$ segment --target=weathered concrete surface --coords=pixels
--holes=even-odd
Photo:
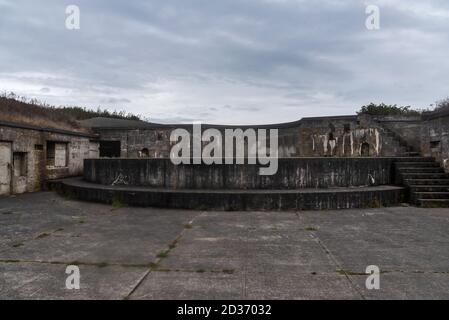
[[[449,210],[406,207],[361,210],[282,212],[226,212],[123,208],[67,200],[52,193],[35,193],[0,199],[0,299],[79,299],[103,298],[108,299],[171,299],[175,298],[196,299],[339,299],[417,299],[449,299]],[[65,290],[65,267],[69,264],[78,264],[81,272],[81,290]],[[365,267],[376,264],[381,269],[380,290],[372,291],[365,289]]]
[[[309,189],[283,190],[235,190],[183,189],[177,190],[156,188],[125,186],[109,186],[85,182],[80,177],[53,181],[48,183],[50,189],[55,190],[60,194],[75,199],[110,204],[117,201],[130,206],[167,208],[178,209],[193,209],[234,211],[257,210],[318,210],[364,208],[399,205],[405,201],[405,188],[396,186],[383,186],[348,188]]]
[[[159,187],[175,189],[286,189],[343,187],[394,184],[394,169],[393,164],[398,161],[426,161],[426,158],[393,157],[389,158],[340,158],[318,157],[316,158],[278,158],[278,171],[273,175],[259,175],[259,165],[242,165],[234,164],[212,165],[174,165],[169,158],[165,159],[85,159],[84,164],[84,179],[90,182],[109,185],[120,180],[124,184],[135,186]]]
[[[354,116],[337,116],[306,118],[292,122],[267,125],[235,126],[203,124],[202,130],[213,128],[218,130],[224,134],[224,129],[274,129],[278,130],[278,152],[280,157],[334,156],[345,157],[374,156],[398,156],[405,151],[397,140],[388,136],[388,132],[376,122],[361,117]],[[91,126],[93,130],[100,134],[102,140],[119,142],[121,147],[120,157],[134,158],[141,156],[153,158],[169,158],[171,146],[170,139],[171,131],[178,128],[183,129],[192,134],[192,125],[182,124],[174,124],[138,123],[113,119],[96,118],[85,121],[86,125]]]

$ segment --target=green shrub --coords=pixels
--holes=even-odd
[[[370,103],[370,105],[362,106],[358,114],[365,114],[377,116],[391,116],[396,115],[411,116],[420,115],[423,111],[413,109],[409,106],[405,106],[389,105],[383,103],[379,104]]]

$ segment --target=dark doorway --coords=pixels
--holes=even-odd
[[[364,157],[369,157],[370,155],[370,145],[366,142],[362,144],[361,149],[361,156]]]
[[[139,156],[143,158],[148,158],[149,156],[149,150],[148,148],[144,148],[140,151]]]
[[[100,153],[100,157],[116,158],[121,156],[121,145],[120,141],[100,141],[100,145],[99,149]]]

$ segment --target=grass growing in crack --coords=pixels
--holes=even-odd
[[[306,227],[305,230],[308,231],[318,231],[318,228],[314,227]]]
[[[178,241],[177,240],[173,241],[173,242],[169,244],[169,249],[171,250],[175,248],[176,248]]]
[[[114,210],[119,209],[123,207],[123,202],[119,199],[115,198],[114,200],[113,198],[112,204],[111,202],[112,207]]]
[[[222,272],[226,274],[233,274],[234,272],[234,270],[232,269],[223,269]]]
[[[203,269],[199,269],[195,271],[198,273],[203,273],[207,272]]]
[[[192,224],[188,223],[189,224],[185,224],[184,227],[186,229],[192,229],[193,225],[192,227]]]
[[[367,274],[368,273],[360,272],[356,272],[349,270],[348,270],[339,269],[335,271],[341,275],[345,275],[362,276],[366,276]]]
[[[35,239],[42,239],[47,237],[51,235],[48,233],[42,233],[38,235]]]
[[[100,262],[102,263],[98,263],[96,266],[100,268],[104,268],[110,265],[106,262]]]
[[[76,200],[76,195],[73,191],[69,189],[70,190],[62,190],[60,194],[61,194],[61,196],[65,198],[67,200]]]
[[[70,262],[66,265],[71,265],[80,266],[85,265],[89,266],[93,266],[101,268],[105,268],[106,267],[111,266],[111,264],[107,262],[97,262],[99,263],[93,262],[84,262],[76,261],[77,260]],[[52,264],[65,264],[67,263],[56,262],[52,262]]]
[[[381,208],[383,207],[382,202],[378,199],[376,198],[372,200],[367,202],[363,205],[360,207],[363,209],[377,208]]]
[[[4,260],[1,260],[2,263],[19,263],[22,261],[15,259],[8,259]]]
[[[424,208],[448,208],[449,206],[449,204],[443,203],[427,203],[423,202],[425,203],[421,203],[421,207]]]
[[[163,250],[165,251],[160,251],[157,255],[158,258],[164,258],[168,256],[169,252],[169,250]]]

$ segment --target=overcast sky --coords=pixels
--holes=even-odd
[[[0,0],[0,89],[55,104],[122,109],[145,116],[156,122],[186,122],[197,121],[225,124],[244,124],[286,122],[309,116],[353,114],[362,105],[373,102],[409,105],[422,108],[449,95],[449,1],[395,0],[164,0],[103,1],[81,0],[62,1]],[[80,30],[66,30],[66,5],[76,4],[81,10]],[[380,30],[367,30],[365,8],[369,3],[380,7]]]

